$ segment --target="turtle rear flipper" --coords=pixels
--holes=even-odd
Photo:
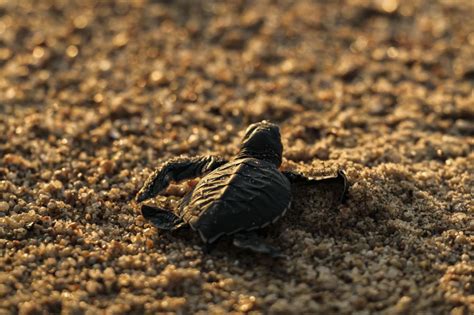
[[[180,218],[170,211],[163,209],[155,207],[148,206],[146,205],[142,205],[141,210],[142,214],[144,218],[152,223],[158,228],[164,230],[175,230],[187,224],[184,222]]]
[[[272,256],[270,257],[279,258],[286,257],[279,249],[266,243],[254,232],[249,232],[245,233],[238,233],[234,235],[233,242],[234,246],[245,249],[248,249],[258,253],[266,254]]]

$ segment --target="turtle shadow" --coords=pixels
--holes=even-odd
[[[201,251],[203,259],[226,259],[232,261],[244,261],[248,259],[250,261],[258,257],[258,261],[267,264],[280,259],[264,254],[256,253],[249,250],[236,247],[233,243],[233,235],[225,235],[212,244],[208,244],[204,243],[197,233],[188,226],[186,226],[174,231],[160,231],[158,238],[154,242],[156,246],[160,244],[164,252],[167,252],[166,248],[166,244],[179,244],[179,246],[187,247],[197,249],[198,247]],[[267,228],[257,232],[262,239],[262,240],[272,244],[273,246],[278,247],[278,244],[267,240],[270,235],[270,231]]]
[[[306,187],[299,189],[293,189],[293,198],[292,205],[285,216],[275,224],[270,232],[273,237],[277,233],[283,233],[288,230],[301,230],[305,232],[313,234],[318,233],[333,235],[337,234],[340,227],[340,222],[343,216],[341,209],[348,198],[347,194],[341,203],[341,192],[328,185],[322,189],[317,189]]]

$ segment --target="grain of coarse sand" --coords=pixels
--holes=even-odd
[[[2,1],[0,10],[0,314],[135,314],[164,312],[212,314],[474,314],[474,217],[473,213],[474,165],[474,2],[470,0],[224,1]],[[262,233],[267,240],[282,249],[289,259],[273,259],[235,248],[224,238],[210,255],[202,252],[200,237],[188,229],[167,234],[146,223],[132,199],[150,173],[161,162],[175,156],[213,154],[229,157],[235,154],[247,124],[264,119],[280,124],[285,153],[283,167],[310,175],[327,175],[343,167],[351,184],[346,203],[334,208],[327,203],[330,198],[314,190],[296,191],[293,205],[285,218]],[[153,202],[171,208],[195,182],[177,183]]]

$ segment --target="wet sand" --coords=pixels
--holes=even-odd
[[[474,312],[474,207],[473,202],[474,174],[474,4],[470,1],[372,1],[233,1],[228,3],[184,1],[142,1],[111,4],[105,1],[50,2],[0,1],[0,314],[135,314],[165,312],[189,313],[352,314],[466,314]],[[160,232],[144,220],[132,199],[150,173],[162,162],[174,156],[214,154],[230,158],[236,153],[245,127],[264,118],[280,124],[285,153],[283,167],[314,176],[327,175],[343,167],[351,184],[345,204],[333,207],[329,195],[313,189],[295,191],[294,204],[283,220],[262,232],[267,241],[281,248],[290,259],[280,261],[234,248],[229,240],[223,239],[212,253],[204,255],[198,235],[186,229],[175,233]],[[174,185],[154,203],[172,209],[194,182]]]

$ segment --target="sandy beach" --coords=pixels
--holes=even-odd
[[[5,1],[0,1],[0,314],[160,314],[440,314],[465,315],[474,313],[474,2],[469,0],[225,1]],[[282,169],[299,171],[309,176],[327,176],[343,168],[350,183],[346,201],[340,205],[331,204],[331,193],[308,188],[295,191],[293,205],[284,218],[260,233],[270,243],[280,248],[289,259],[275,259],[236,248],[224,237],[211,253],[204,253],[198,233],[185,229],[171,233],[158,230],[143,219],[133,198],[154,169],[172,157],[214,154],[230,159],[237,152],[247,125],[265,119],[279,124],[284,148]],[[171,210],[199,179],[173,184],[166,193],[150,202]]]

